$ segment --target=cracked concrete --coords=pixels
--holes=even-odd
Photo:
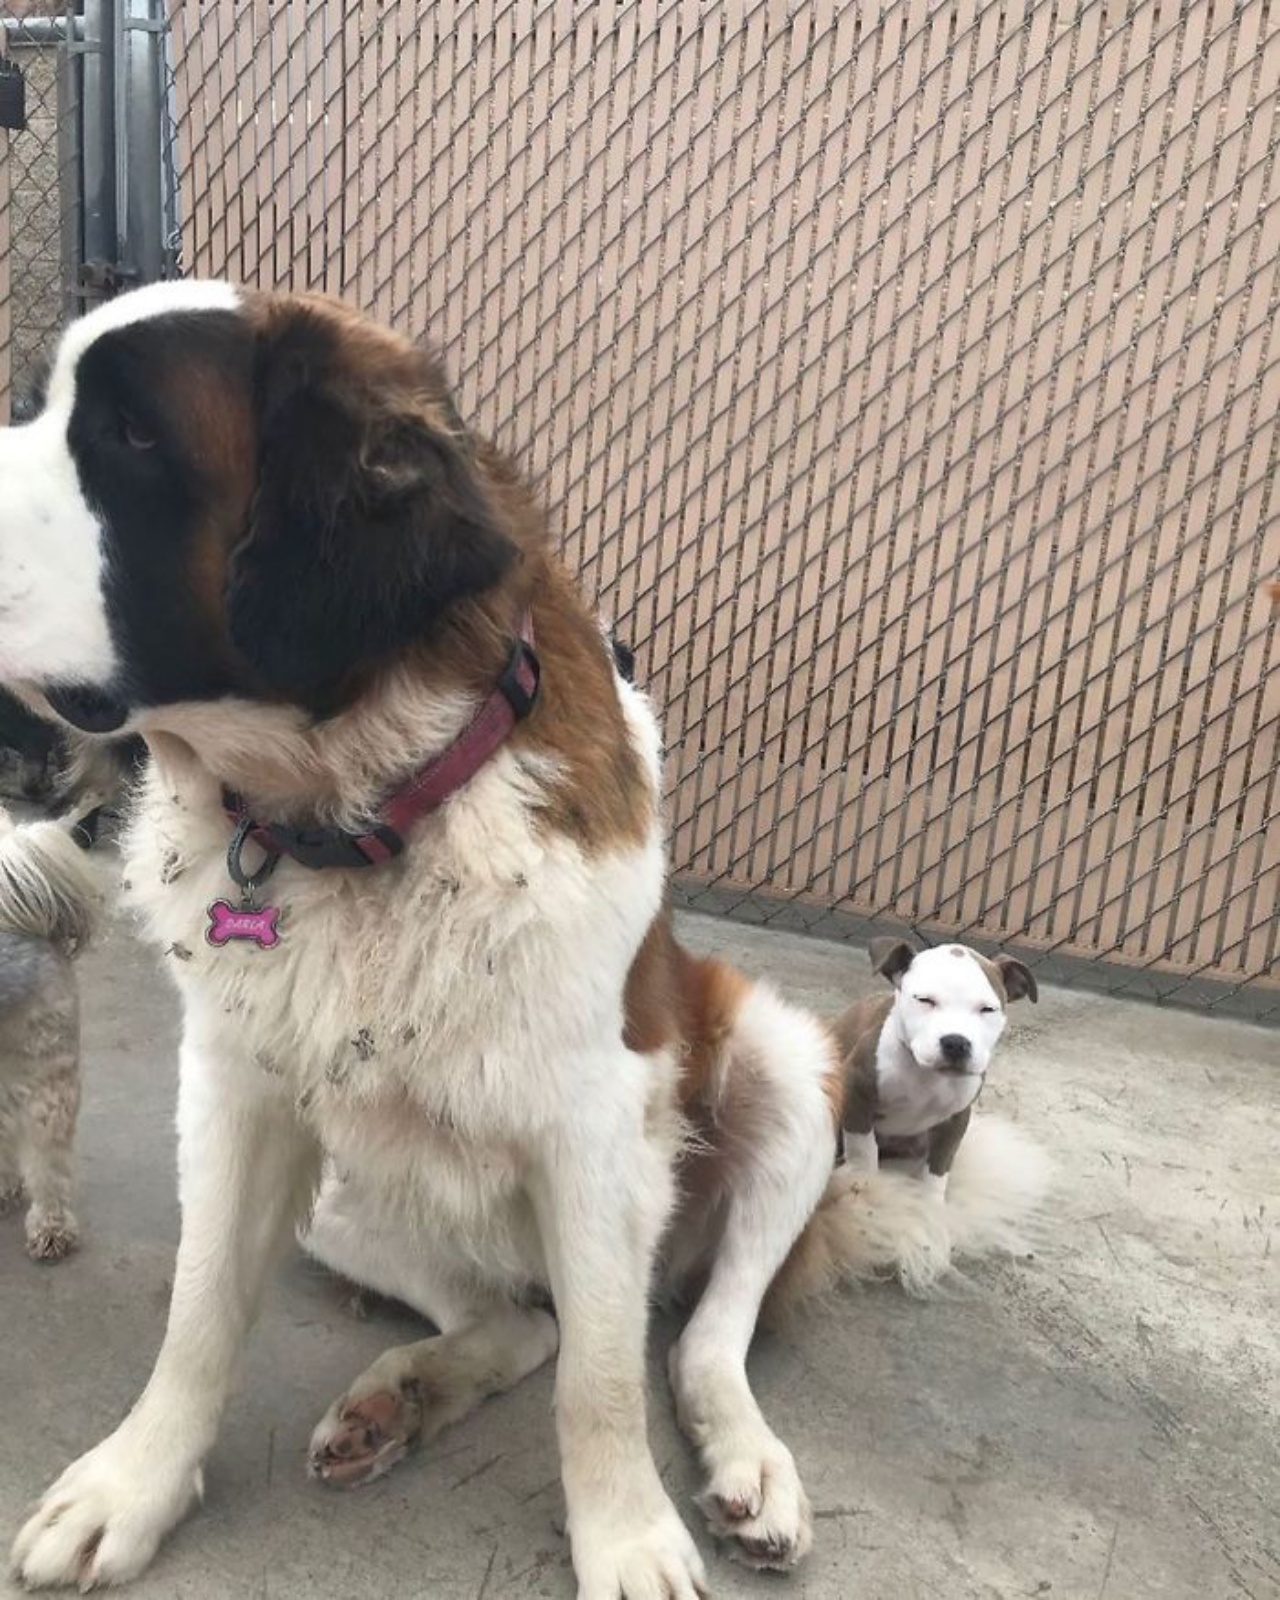
[[[1058,990],[1015,1012],[987,1096],[1055,1149],[1061,1173],[1049,1229],[1036,1259],[984,1268],[945,1297],[921,1304],[879,1286],[813,1312],[786,1334],[759,1340],[752,1374],[763,1408],[793,1447],[817,1512],[816,1550],[790,1580],[747,1575],[707,1547],[714,1596],[808,1600],[1023,1597],[1039,1600],[1273,1600],[1280,1595],[1280,1285],[1275,1246],[1280,1138],[1280,1034]],[[359,1595],[428,1600],[572,1597],[550,1418],[551,1373],[542,1372],[370,1488],[343,1496],[308,1483],[302,1470],[308,1432],[334,1395],[384,1347],[419,1335],[413,1317],[380,1304],[361,1320],[319,1271],[293,1258],[273,1285],[207,1477],[206,1503],[172,1538],[134,1593],[142,1600],[322,1600]],[[65,1464],[114,1425],[143,1384],[161,1335],[177,1228],[172,1123],[176,1006],[156,960],[119,927],[82,963],[87,1101],[80,1131],[82,1254],[55,1269],[27,1263],[15,1221],[0,1222],[0,1333],[8,1446],[0,1454],[0,1527],[7,1542],[26,1505]],[[719,949],[814,1006],[834,1011],[871,985],[861,951],[689,917],[685,934],[699,947]],[[652,1415],[658,1462],[686,1510],[696,1479],[661,1387]],[[660,1321],[653,1340],[655,1381],[672,1325]]]

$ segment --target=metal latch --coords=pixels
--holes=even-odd
[[[0,58],[0,128],[18,131],[26,128],[25,81],[21,68],[14,62]]]
[[[140,281],[138,272],[134,269],[99,261],[83,263],[78,274],[81,292],[110,297]]]

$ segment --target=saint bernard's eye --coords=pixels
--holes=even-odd
[[[132,417],[125,415],[120,418],[120,435],[123,441],[131,450],[146,451],[154,448],[156,441],[155,436],[149,432]]]

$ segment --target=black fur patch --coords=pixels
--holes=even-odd
[[[634,651],[615,635],[611,633],[610,642],[616,668],[620,676],[628,683],[634,683],[636,674],[636,661]]]
[[[5,690],[0,689],[0,744],[32,759],[45,760],[53,754],[58,734],[53,724],[37,715]]]
[[[184,391],[189,381],[220,386],[229,405],[243,404],[251,381],[253,340],[251,328],[234,312],[201,311],[147,319],[101,335],[83,354],[76,371],[76,399],[67,434],[84,496],[102,524],[108,621],[122,671],[120,683],[101,687],[130,707],[215,698],[241,687],[230,667],[217,621],[198,582],[199,547],[228,492],[202,454],[200,428],[184,410]],[[226,513],[243,519],[248,507],[227,507]]]
[[[106,332],[80,358],[68,441],[86,499],[103,525],[108,622],[121,668],[119,683],[93,686],[101,698],[127,708],[237,695],[290,701],[322,716],[340,707],[357,674],[427,635],[449,605],[498,583],[518,556],[486,500],[464,444],[429,425],[415,396],[444,387],[428,356],[406,353],[392,380],[363,351],[346,348],[341,323],[305,305],[277,309],[261,328],[247,311],[172,313]]]
[[[234,556],[227,590],[231,640],[275,691],[320,711],[327,709],[352,671],[393,655],[427,632],[451,604],[496,585],[516,559],[516,549],[500,529],[457,437],[432,429],[398,391],[381,391],[375,375],[345,371],[339,332],[322,317],[301,312],[292,317],[281,337],[262,341],[255,382],[260,433],[258,490],[249,534]]]

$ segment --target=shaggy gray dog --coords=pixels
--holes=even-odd
[[[71,959],[91,935],[96,899],[93,878],[83,856],[61,825],[45,821],[19,827],[0,809],[0,1214],[27,1202],[25,1226],[28,1253],[36,1260],[54,1261],[68,1254],[78,1242],[78,1225],[71,1209],[72,1147],[80,1095],[78,990]]]

